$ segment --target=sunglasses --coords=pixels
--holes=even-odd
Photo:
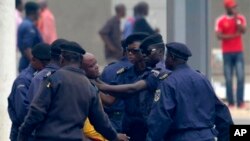
[[[150,49],[149,49],[144,52],[145,55],[148,56],[152,54],[152,53],[156,51],[156,49],[154,48]]]
[[[126,51],[129,53],[132,52],[130,53],[136,54],[142,51],[139,49],[128,49],[127,47]]]

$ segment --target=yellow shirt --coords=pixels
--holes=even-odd
[[[91,125],[91,124],[88,118],[87,118],[84,124],[83,131],[84,135],[89,138],[94,140],[95,141],[109,141],[106,139],[99,133],[94,129],[93,125]]]

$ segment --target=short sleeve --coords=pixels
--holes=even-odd
[[[222,21],[222,17],[220,17],[216,20],[215,25],[215,32],[222,32],[223,30],[222,29],[222,25],[221,27],[222,23],[221,25]]]
[[[240,14],[239,18],[243,26],[246,27],[247,26],[247,22],[245,16],[241,15]]]

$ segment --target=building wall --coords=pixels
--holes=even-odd
[[[55,15],[58,34],[60,38],[64,38],[76,41],[80,43],[86,50],[95,54],[98,60],[101,65],[105,65],[106,63],[104,59],[103,50],[103,43],[98,34],[99,29],[101,28],[108,18],[110,18],[114,13],[114,8],[115,4],[120,3],[124,3],[127,8],[127,16],[132,16],[133,6],[141,0],[90,0],[48,0],[49,4],[49,7]],[[158,27],[166,42],[166,0],[159,0],[157,3],[153,0],[144,0],[149,3],[150,7],[150,12],[148,18],[148,20],[153,27]],[[122,30],[123,24],[121,28]]]
[[[98,33],[99,30],[111,15],[111,0],[48,0],[49,4],[49,8],[51,9],[55,16],[56,20],[56,24],[59,38],[63,38],[79,42],[86,50],[95,54],[100,64],[105,64],[103,53],[103,49],[104,45]]]

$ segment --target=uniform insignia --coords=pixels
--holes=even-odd
[[[166,73],[159,77],[160,80],[162,80],[168,77],[168,75],[170,74]]]
[[[50,82],[47,84],[47,88],[50,88],[51,87],[51,83]]]
[[[154,102],[155,102],[159,101],[161,93],[161,90],[159,89],[158,88],[155,92],[154,98]]]
[[[44,77],[44,79],[45,79],[52,75],[55,71],[50,71],[46,73]]]
[[[156,70],[151,70],[151,71],[155,77],[158,77],[160,73],[160,71]]]
[[[120,69],[115,73],[119,74],[123,74],[121,73],[125,72],[125,68],[122,68]]]

